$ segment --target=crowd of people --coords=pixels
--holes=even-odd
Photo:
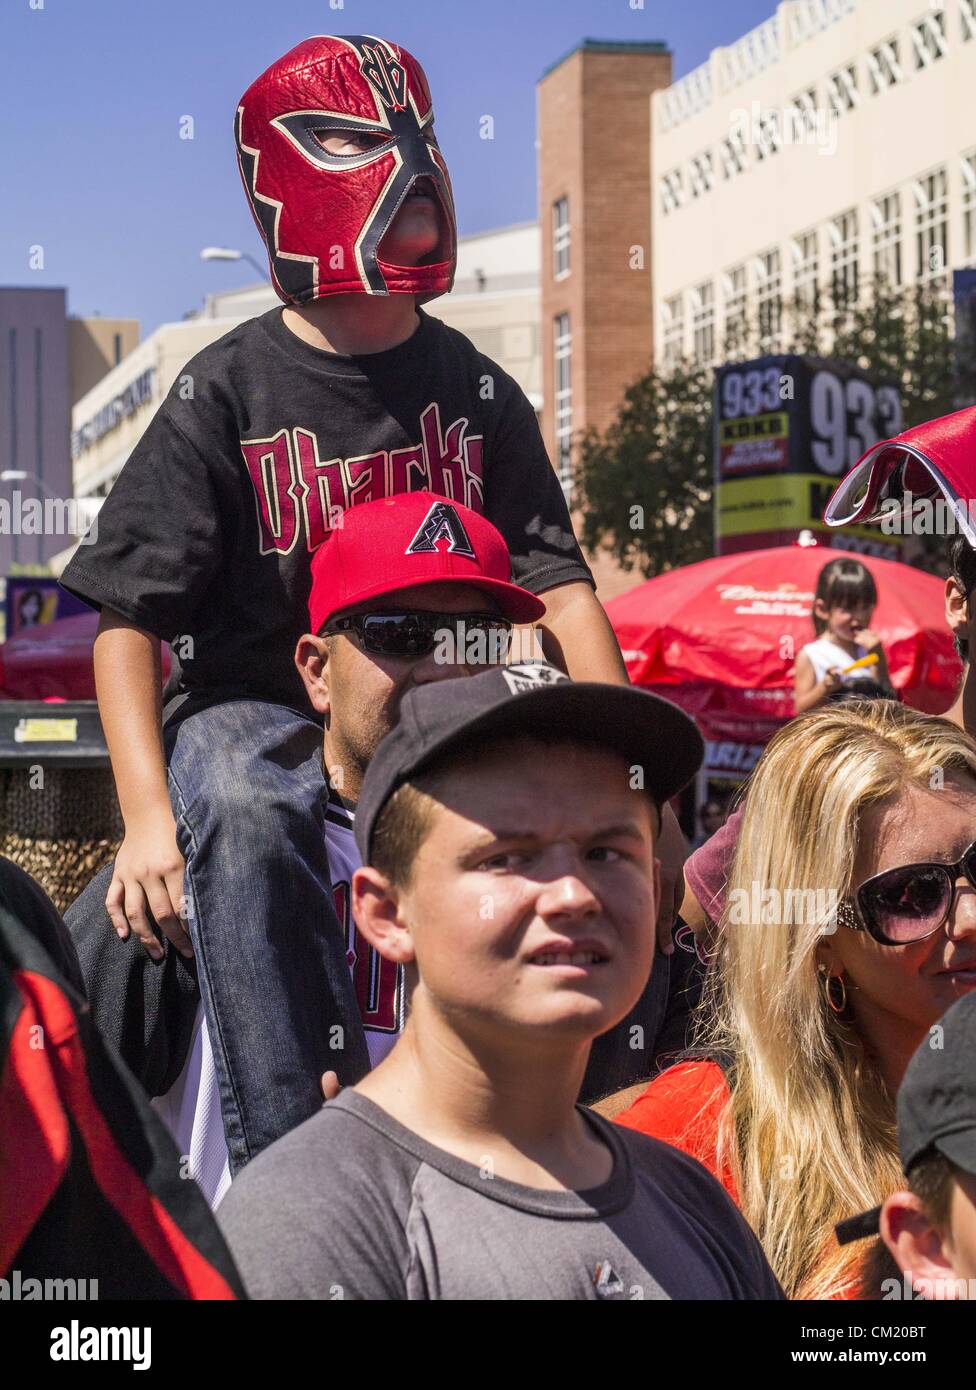
[[[976,679],[968,666],[976,555],[963,536],[951,545],[946,607],[966,671],[955,706],[939,719],[899,702],[872,619],[878,593],[867,566],[846,556],[824,566],[811,612],[813,639],[796,657],[796,717],[772,739],[736,806],[704,806],[700,842],[689,858],[671,804],[699,773],[704,747],[694,722],[673,704],[630,685],[530,407],[513,380],[420,305],[450,287],[457,248],[452,196],[423,69],[401,46],[357,36],[307,39],[256,79],[236,113],[240,171],[284,306],[238,327],[188,364],[192,395],[174,387],[132,454],[62,583],[102,613],[94,654],[99,705],[126,827],[121,848],[60,920],[35,884],[0,862],[0,975],[9,1023],[0,1086],[0,1277],[96,1279],[103,1297],[307,1299],[853,1299],[976,1294]],[[159,669],[162,641],[177,659],[164,697]]]

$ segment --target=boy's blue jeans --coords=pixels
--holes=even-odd
[[[239,699],[177,717],[164,731],[178,844],[186,862],[185,886],[187,919],[221,1092],[221,1104],[232,1174],[268,1145],[322,1107],[321,1072],[334,1069],[345,1086],[359,1080],[370,1066],[346,956],[346,943],[334,909],[325,836],[326,782],[322,767],[322,729],[312,718],[273,703]]]

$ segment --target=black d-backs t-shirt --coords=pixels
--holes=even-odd
[[[284,325],[280,306],[237,327],[192,358],[176,381],[123,468],[97,519],[97,537],[81,545],[61,576],[63,586],[97,608],[105,606],[175,646],[181,667],[179,691],[207,701],[248,695],[306,708],[305,694],[292,660],[297,639],[306,629],[311,556],[344,508],[401,492],[427,489],[483,512],[508,541],[515,580],[538,594],[565,582],[590,579],[531,405],[515,381],[460,333],[418,309],[419,326],[407,341],[387,351],[359,356],[335,355],[307,344]]]

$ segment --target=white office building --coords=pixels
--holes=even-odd
[[[746,318],[759,326],[764,349],[780,347],[783,302],[810,300],[816,287],[829,289],[835,302],[860,293],[876,275],[899,287],[920,282],[950,283],[953,269],[976,266],[976,0],[785,0],[770,19],[729,47],[714,50],[706,63],[652,97],[652,249],[656,353],[665,363],[686,355],[704,364],[719,358]]]

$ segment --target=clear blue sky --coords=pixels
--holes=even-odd
[[[264,259],[239,180],[233,146],[233,117],[241,92],[270,62],[309,34],[371,32],[401,41],[423,61],[433,90],[439,135],[453,178],[462,235],[536,216],[535,86],[543,71],[584,38],[666,41],[674,53],[676,77],[703,61],[711,47],[728,43],[773,13],[776,0],[645,0],[641,10],[629,0],[353,0],[245,0],[32,0],[0,0],[0,148],[5,166],[0,224],[0,285],[67,286],[70,313],[138,317],[144,334],[200,305],[205,293],[254,281],[247,264],[204,264],[198,254],[207,243],[235,246]],[[27,251],[38,243],[44,248],[45,270],[30,271]],[[478,139],[479,118],[494,115],[495,141]],[[179,139],[180,118],[194,118],[195,139]]]

